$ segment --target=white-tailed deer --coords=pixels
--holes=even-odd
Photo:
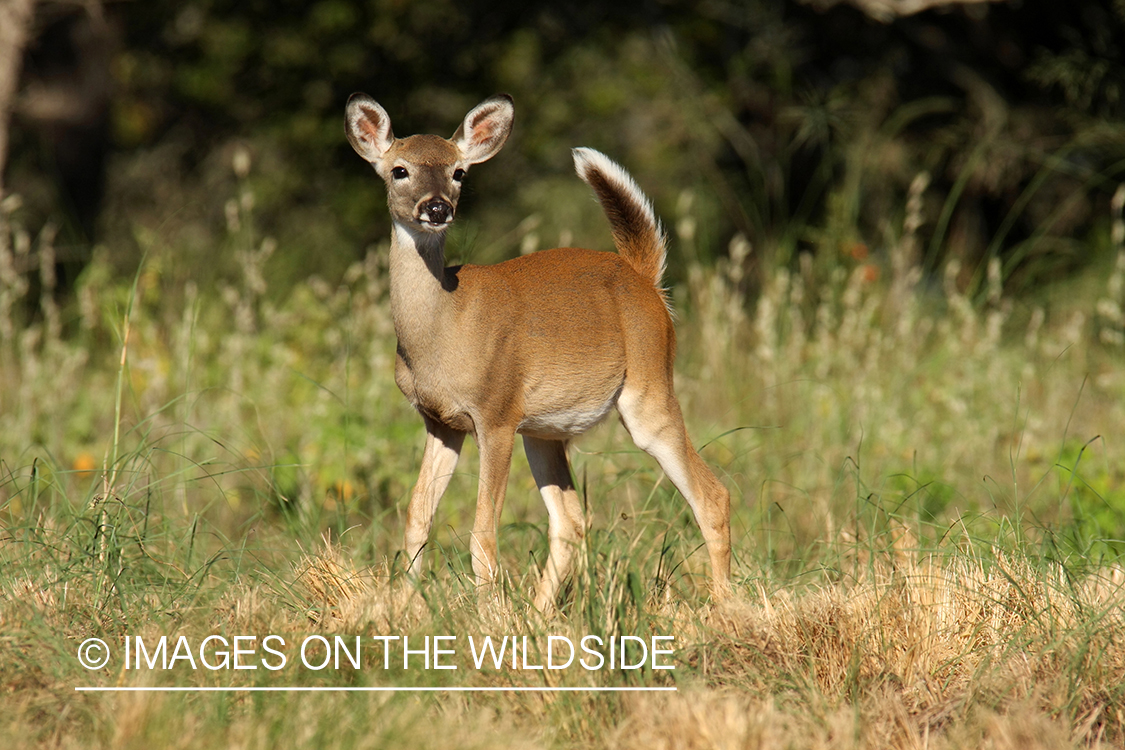
[[[661,283],[667,242],[648,199],[623,169],[596,150],[581,148],[572,151],[578,174],[595,192],[609,220],[617,253],[571,248],[545,250],[494,265],[445,267],[445,233],[454,217],[463,178],[470,167],[494,157],[510,134],[514,112],[509,96],[493,96],[470,111],[451,140],[428,134],[395,139],[387,112],[368,95],[356,93],[347,103],[346,126],[348,141],[385,181],[393,227],[389,261],[391,308],[398,341],[395,377],[399,388],[423,416],[427,432],[421,470],[408,507],[405,545],[414,575],[421,573],[422,552],[467,434],[474,434],[480,453],[479,491],[470,547],[473,569],[479,583],[492,581],[498,573],[497,528],[505,496],[515,435],[522,434],[530,467],[549,513],[549,555],[534,603],[540,611],[550,610],[586,529],[567,459],[567,442],[601,422],[615,406],[635,443],[655,458],[691,506],[709,551],[714,592],[720,597],[728,591],[730,563],[729,494],[692,447],[673,391],[674,329]]]

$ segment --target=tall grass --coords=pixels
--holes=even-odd
[[[955,261],[934,278],[922,274],[922,174],[878,247],[857,244],[804,256],[773,272],[755,300],[744,292],[755,249],[738,236],[715,268],[692,267],[674,295],[681,313],[678,388],[696,442],[733,492],[736,596],[728,603],[707,600],[701,540],[686,505],[614,421],[576,444],[573,464],[591,524],[579,569],[564,591],[559,618],[530,615],[528,598],[546,553],[546,517],[529,471],[517,455],[500,539],[506,578],[492,593],[475,592],[467,552],[476,466],[467,454],[443,504],[424,580],[416,587],[404,577],[400,550],[404,506],[423,445],[421,426],[393,385],[394,340],[387,296],[386,247],[376,247],[336,285],[314,277],[281,300],[270,295],[264,272],[279,240],[256,235],[249,190],[227,204],[228,245],[241,273],[220,289],[172,288],[163,275],[173,249],[151,240],[136,279],[116,279],[96,257],[68,306],[55,303],[51,232],[32,238],[5,214],[0,257],[0,679],[6,705],[0,730],[12,747],[292,746],[715,747],[1093,747],[1125,744],[1125,666],[1121,552],[1125,543],[1123,323],[1124,190],[1114,199],[1105,275],[1064,282],[1034,299],[1006,296],[1000,266],[989,264],[983,294],[969,297]],[[528,636],[538,658],[547,635],[675,635],[675,671],[384,669],[379,653],[366,651],[363,669],[250,671],[82,669],[74,655],[83,639],[268,634],[411,635]],[[75,685],[547,686],[677,686],[676,694],[75,694]],[[695,237],[689,198],[672,222],[685,246]]]

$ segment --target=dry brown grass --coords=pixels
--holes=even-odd
[[[999,555],[987,565],[961,558],[944,562],[933,559],[872,566],[858,580],[802,591],[785,588],[718,607],[705,622],[715,635],[697,650],[697,658],[715,660],[703,669],[711,681],[729,686],[724,689],[691,691],[675,698],[651,698],[645,711],[662,718],[652,732],[672,737],[656,747],[813,747],[817,748],[1024,747],[1110,747],[1125,741],[1121,696],[1125,678],[1125,593],[1119,568],[1074,584],[1021,561]],[[646,735],[626,729],[621,736],[637,738],[633,748],[651,745]],[[713,746],[701,737],[723,737]]]
[[[811,587],[750,588],[719,606],[667,600],[656,606],[660,626],[676,635],[679,693],[625,696],[611,706],[565,718],[573,739],[600,738],[592,745],[655,750],[666,748],[997,748],[1002,750],[1117,747],[1125,740],[1122,693],[1125,688],[1125,572],[1110,567],[1078,581],[1068,580],[1063,567],[1037,566],[1002,551],[986,561],[963,556],[912,555],[898,551],[885,559],[869,560],[857,577]],[[311,619],[325,633],[394,627],[419,632],[516,632],[581,635],[583,625],[574,618],[538,622],[519,607],[483,598],[480,608],[465,600],[439,611],[427,609],[418,594],[389,582],[383,571],[357,570],[336,547],[328,546],[297,565],[293,584],[323,606]],[[550,699],[505,695],[453,701],[458,721],[480,709],[488,716],[516,717],[499,742],[526,741],[532,729],[562,710]],[[527,678],[517,673],[474,684],[510,684]]]
[[[75,696],[72,686],[102,679],[72,666],[68,650],[91,630],[87,615],[104,618],[102,626],[144,636],[223,633],[422,634],[560,634],[578,638],[590,629],[577,600],[569,616],[543,621],[501,592],[474,598],[439,578],[417,589],[389,576],[386,566],[361,566],[339,545],[328,544],[302,557],[266,585],[249,581],[223,585],[210,606],[181,609],[171,620],[151,594],[121,590],[126,607],[152,615],[139,619],[97,614],[95,585],[72,579],[63,602],[47,573],[10,578],[0,599],[2,682],[10,699],[0,730],[21,738],[12,747],[307,747],[457,746],[461,747],[776,748],[980,748],[1049,750],[1120,747],[1125,740],[1125,571],[1110,566],[1076,578],[1062,567],[997,549],[989,556],[925,554],[897,547],[884,554],[865,553],[856,574],[812,585],[748,583],[732,600],[717,605],[667,595],[650,600],[646,616],[625,621],[629,632],[675,634],[677,669],[672,677],[678,693],[611,696],[529,694],[445,695],[432,697],[282,695],[266,697],[153,695]],[[622,675],[548,675],[507,670],[480,672],[465,669],[454,676],[456,685],[621,684]],[[105,676],[126,685],[197,684],[198,675],[162,675],[141,670]],[[377,670],[358,684],[394,684],[410,675],[380,675]],[[51,737],[28,731],[47,716]],[[309,679],[290,670],[276,682]]]

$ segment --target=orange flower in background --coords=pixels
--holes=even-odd
[[[860,261],[866,260],[869,254],[868,246],[864,243],[860,242],[856,242],[851,244],[848,250],[848,254],[853,260]]]
[[[351,501],[355,495],[355,488],[351,481],[345,479],[334,482],[333,488],[336,497],[345,502]]]
[[[875,283],[880,277],[880,268],[874,264],[868,263],[861,266],[862,280],[866,283]]]
[[[79,479],[89,479],[93,474],[97,467],[97,463],[94,457],[88,452],[84,452],[76,456],[72,464],[72,468]]]

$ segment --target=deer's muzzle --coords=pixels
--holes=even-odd
[[[454,209],[450,203],[442,199],[431,199],[420,204],[417,211],[416,217],[421,223],[430,225],[434,227],[443,227],[453,221]]]

